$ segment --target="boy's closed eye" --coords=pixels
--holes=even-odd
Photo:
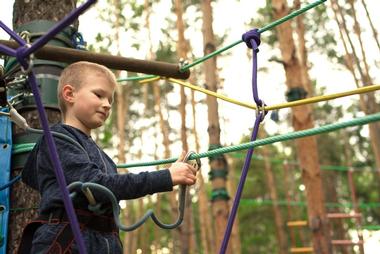
[[[101,98],[101,95],[100,94],[95,92],[94,94],[99,98]]]

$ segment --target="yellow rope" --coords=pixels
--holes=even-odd
[[[301,105],[309,104],[324,101],[330,100],[334,99],[353,95],[358,94],[366,93],[378,90],[380,89],[380,85],[370,85],[372,86],[368,86],[357,88],[357,89],[339,93],[329,95],[325,95],[317,96],[300,100],[290,102],[271,106],[265,107],[266,110],[280,109],[282,108],[293,107]]]
[[[228,97],[209,90],[194,85],[188,82],[186,82],[179,80],[171,78],[167,79],[174,83],[176,83],[194,90],[204,93],[208,95],[213,96],[231,103],[246,107],[252,109],[256,110],[257,108],[255,105],[247,103],[232,99]],[[138,82],[142,84],[144,83],[151,82],[158,80],[161,77],[156,77],[154,78],[148,79],[140,81]]]
[[[285,108],[292,107],[314,103],[324,101],[330,100],[343,97],[375,91],[380,89],[380,85],[373,85],[358,88],[357,89],[344,92],[327,95],[323,95],[294,101],[270,106],[265,106],[265,110],[267,111]],[[171,78],[167,79],[172,82],[206,94],[223,100],[228,102],[256,110],[257,108],[255,105],[239,101],[217,93],[194,85],[188,82],[185,82],[177,79]],[[156,77],[149,79],[139,81],[141,84],[158,80],[161,77]]]

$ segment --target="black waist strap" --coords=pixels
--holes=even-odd
[[[117,232],[118,229],[114,221],[113,217],[107,216],[100,216],[84,210],[75,210],[79,224],[82,227],[102,232]],[[46,221],[46,223],[55,224],[69,222],[69,220],[65,210],[63,209],[56,209],[52,212],[48,214],[41,214],[37,220]]]
[[[18,254],[25,254],[30,253],[32,246],[32,242],[34,234],[39,227],[44,224],[64,224],[64,226],[57,235],[54,241],[47,252],[48,254],[67,253],[71,253],[70,251],[74,238],[66,213],[64,209],[57,209],[48,214],[42,214],[35,220],[31,222],[24,228],[20,245],[18,250]],[[106,216],[99,216],[83,210],[76,210],[77,219],[80,225],[81,229],[89,229],[102,232],[113,232],[117,233],[118,229],[112,217]]]

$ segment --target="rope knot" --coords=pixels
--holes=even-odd
[[[258,47],[260,44],[261,43],[259,30],[256,28],[247,32],[242,35],[242,40],[246,43],[247,47],[252,49],[256,51],[258,51]]]

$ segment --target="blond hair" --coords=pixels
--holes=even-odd
[[[105,78],[111,84],[117,85],[117,82],[115,76],[108,68],[102,65],[90,62],[84,61],[80,61],[69,65],[62,72],[59,81],[57,90],[59,107],[60,107],[63,116],[63,118],[66,112],[66,103],[62,95],[62,90],[64,86],[68,84],[72,86],[77,89],[78,89],[83,85],[86,80],[86,77],[91,74],[96,74],[100,75]]]

